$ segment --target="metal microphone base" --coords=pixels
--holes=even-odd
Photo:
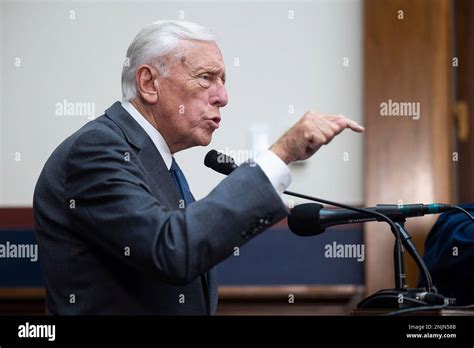
[[[445,297],[439,294],[432,292],[428,292],[424,289],[416,288],[408,288],[403,290],[395,289],[383,289],[371,295],[360,302],[357,306],[358,309],[373,308],[400,309],[425,306],[442,305],[444,304],[451,305],[455,304],[455,299]]]

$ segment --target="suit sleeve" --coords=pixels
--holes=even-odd
[[[425,251],[424,260],[429,269],[432,276],[434,285],[437,287],[440,293],[446,296],[456,298],[457,305],[465,305],[474,303],[474,282],[472,281],[474,274],[472,266],[474,262],[474,224],[462,213],[458,211],[451,212],[442,214],[429,233],[425,243]],[[474,211],[474,205],[461,205],[472,214]],[[423,279],[420,279],[419,285],[424,285]]]
[[[118,135],[109,131],[95,129],[81,135],[76,141],[68,157],[65,191],[65,196],[70,222],[78,236],[109,261],[149,273],[171,284],[184,285],[229,256],[235,247],[239,247],[287,215],[287,210],[279,196],[259,166],[244,164],[227,177],[206,197],[189,205],[185,209],[170,211],[153,196],[141,169],[137,156],[130,146]]]
[[[466,272],[471,273],[469,276],[472,278],[472,266],[474,258],[474,225],[467,216],[458,211],[453,211],[441,215],[429,233],[425,243],[425,254],[424,259],[436,279],[440,275],[447,277],[451,276],[456,273],[462,273]],[[462,206],[472,214],[473,210],[473,206]]]

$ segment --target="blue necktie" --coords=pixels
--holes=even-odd
[[[174,158],[173,158],[171,166],[169,170],[173,178],[181,193],[181,195],[184,200],[186,206],[193,202],[194,200],[190,191],[190,189],[184,174],[179,167]],[[206,304],[208,311],[210,310],[210,299],[208,279],[209,277],[209,271],[201,275],[201,280],[203,288]]]
[[[170,170],[169,170],[172,175],[173,179],[178,187],[180,191],[181,195],[184,200],[185,206],[186,206],[193,202],[194,200],[190,191],[190,189],[186,179],[183,173],[177,164],[174,158],[173,157],[172,164]]]

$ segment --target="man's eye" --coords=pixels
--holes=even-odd
[[[201,87],[205,88],[209,88],[211,86],[211,82],[212,76],[209,74],[202,74],[204,75],[199,75],[199,78],[198,83]]]

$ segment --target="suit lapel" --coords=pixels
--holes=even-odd
[[[161,155],[148,135],[143,129],[128,113],[122,106],[120,102],[116,102],[104,113],[121,129],[128,143],[137,149],[137,154],[139,159],[145,170],[143,171],[147,176],[150,183],[153,194],[159,201],[170,209],[180,209],[179,204],[181,196],[167,168]]]
[[[152,182],[152,189],[155,193],[164,195],[170,209],[175,210],[180,208],[179,203],[180,205],[181,196],[173,180],[171,175],[158,151],[152,141],[150,139],[148,146],[143,147],[138,156],[140,160],[146,169],[150,182]]]

